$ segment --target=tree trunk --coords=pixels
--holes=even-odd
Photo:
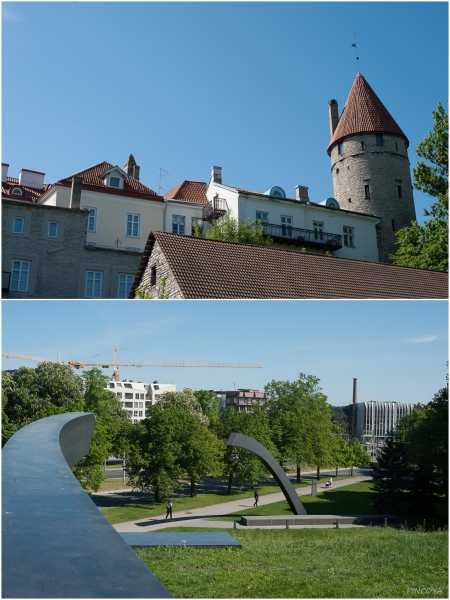
[[[320,481],[320,466],[317,466],[317,481]]]
[[[229,474],[228,483],[227,494],[230,494],[231,492],[232,483],[233,479],[233,474],[231,473]]]
[[[155,498],[155,502],[160,502],[159,487],[160,486],[155,486],[154,489]]]
[[[196,496],[196,487],[195,480],[191,479],[190,484],[190,488],[191,496],[192,498]]]
[[[351,476],[353,476],[353,464],[351,467]]]
[[[300,466],[297,465],[297,480],[296,478],[297,483],[300,483],[301,479],[301,473]]]
[[[336,475],[335,475],[337,479],[338,475],[338,466],[336,466]]]

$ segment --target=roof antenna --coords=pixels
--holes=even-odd
[[[358,72],[360,72],[359,65],[359,60],[357,47],[356,40],[356,33],[354,33],[355,38],[355,42],[352,45],[353,48],[354,46],[356,53],[356,59],[358,68]]]
[[[164,169],[160,168],[159,171],[159,180],[158,191],[158,195],[162,195],[160,194],[161,190],[161,177],[163,177],[171,174]],[[162,173],[163,172],[165,173]]]

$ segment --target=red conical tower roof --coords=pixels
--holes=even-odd
[[[370,132],[395,134],[405,138],[408,147],[409,141],[403,132],[368,83],[360,73],[358,73],[349,94],[347,101],[329,145],[327,151],[330,156],[332,146],[337,142],[349,135]]]

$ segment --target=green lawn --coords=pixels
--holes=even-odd
[[[359,514],[376,513],[372,504],[371,481],[365,481],[325,492],[319,493],[315,496],[307,495],[300,498],[306,510],[307,514]],[[232,520],[237,517],[251,515],[263,516],[266,515],[280,515],[288,517],[292,516],[292,511],[289,506],[287,500],[234,512],[229,515],[222,517],[214,517],[214,520]]]
[[[109,508],[102,509],[102,512],[109,522],[113,524],[148,518],[166,514],[166,500],[159,503],[152,502],[134,503],[119,507]],[[173,498],[173,511],[188,510],[216,504],[225,503],[234,500],[244,499],[253,497],[253,490],[246,489],[241,491],[233,490],[231,494],[221,493],[198,494],[194,499],[187,495]],[[279,486],[275,485],[259,486],[260,496],[275,493],[280,491]],[[294,488],[308,487],[312,486],[310,482],[303,482],[299,484],[293,483]],[[350,479],[347,475],[342,477],[334,478],[334,481],[342,479]]]
[[[448,598],[447,564],[448,532],[433,532],[425,533],[387,528],[344,529],[232,530],[232,535],[242,543],[242,549],[229,548],[205,550],[171,547],[134,550],[137,554],[176,598],[438,598]],[[202,531],[190,528],[171,528],[165,531]]]

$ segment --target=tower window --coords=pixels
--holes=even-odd
[[[383,138],[382,134],[376,134],[376,145],[379,146],[383,146]]]
[[[396,151],[398,151],[398,144],[399,143],[395,142]]]
[[[339,174],[339,168],[336,169],[336,174]]]
[[[401,185],[397,185],[398,197],[398,198],[402,198],[402,190]]]
[[[366,199],[370,199],[371,198],[370,191],[370,186],[368,185],[366,185],[364,186],[365,190],[365,197]]]
[[[344,142],[342,141],[338,143],[338,152],[339,154],[343,154],[344,152]]]
[[[365,146],[364,141],[361,141],[361,150],[363,151],[365,150]]]

